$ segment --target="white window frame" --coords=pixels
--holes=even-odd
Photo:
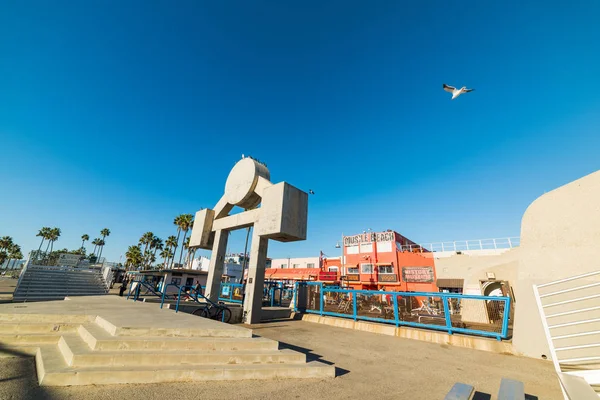
[[[360,273],[363,274],[373,274],[374,269],[374,265],[371,263],[361,263],[360,266]],[[366,266],[370,266],[370,272],[365,272],[365,268]]]
[[[292,268],[296,269],[300,267],[300,264],[292,264]]]
[[[364,253],[368,254],[373,252],[374,249],[373,244],[374,243],[361,243],[360,246],[360,250],[359,250],[361,254]]]
[[[394,268],[393,265],[389,264],[391,265],[381,265],[377,266],[378,272],[380,274],[388,274],[390,275],[395,274]],[[389,267],[391,270],[391,272],[382,272],[381,269],[383,267]]]
[[[280,268],[282,268],[282,269],[287,267],[287,264],[283,263],[285,264],[281,264]]]
[[[307,263],[307,266],[305,267],[310,268],[315,268],[315,264],[313,263]]]
[[[347,274],[350,275],[356,275],[360,273],[359,267],[348,267],[347,270]],[[355,272],[352,271],[355,270]]]
[[[336,266],[331,266],[329,267],[328,268],[328,272],[338,272],[339,270],[340,269]]]

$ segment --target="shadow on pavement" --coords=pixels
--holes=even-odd
[[[34,356],[30,354],[13,349],[0,346],[0,399],[23,400],[58,400],[45,388],[39,386],[37,378]]]
[[[490,400],[493,398],[490,394],[482,392],[476,391],[473,396],[471,400]],[[527,394],[525,394],[525,400],[538,400],[538,397],[533,395]]]
[[[279,342],[281,349],[288,349],[305,354],[307,362],[316,361],[320,362],[327,365],[334,365],[334,363],[322,359],[320,355],[313,353],[311,349],[309,349],[302,347],[283,342]],[[336,373],[336,377],[342,376],[347,374],[351,371],[335,366]]]

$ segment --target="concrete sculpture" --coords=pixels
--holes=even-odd
[[[245,323],[260,323],[265,266],[269,239],[285,242],[306,240],[308,205],[308,194],[284,182],[274,184],[270,182],[270,172],[265,165],[251,158],[242,158],[232,169],[226,181],[224,194],[213,209],[204,209],[197,211],[189,245],[192,248],[212,249],[206,292],[206,296],[213,301],[217,301],[221,280],[229,231],[254,226],[251,242],[250,258],[246,286],[243,319]],[[241,207],[244,211],[229,215],[235,206]]]

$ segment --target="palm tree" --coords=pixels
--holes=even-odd
[[[178,217],[179,218],[178,231],[178,237],[180,232],[183,230],[184,234],[182,242],[182,247],[180,253],[179,263],[181,266],[183,255],[184,247],[183,245],[185,242],[188,231],[193,227],[193,214],[183,214]]]
[[[165,269],[168,264],[168,259],[174,256],[170,248],[168,246],[161,251],[160,255],[164,260],[163,265],[163,269],[164,267]]]
[[[99,245],[99,244],[101,241],[101,239],[99,238],[95,238],[92,242],[93,245],[95,246],[93,251],[93,255],[96,255],[96,250]]]
[[[13,245],[13,241],[12,237],[8,236],[5,236],[0,238],[0,267],[4,262],[4,261],[8,259],[7,264],[7,269],[10,262],[10,251]]]
[[[54,227],[56,228],[52,228],[50,234],[49,233],[49,238],[51,245],[51,253],[52,251],[54,242],[58,240],[61,235],[61,231],[60,228]]]
[[[9,236],[5,236],[0,238],[0,250],[9,250],[13,244],[13,238]]]
[[[156,259],[156,254],[158,250],[162,250],[164,248],[164,244],[162,240],[158,237],[155,236],[152,240],[150,247],[152,249],[154,249],[153,256],[154,259]]]
[[[111,232],[108,228],[105,228],[101,230],[102,240],[102,244],[100,247],[100,249],[98,259],[100,259],[102,254],[103,248],[105,244],[105,238],[109,236]]]
[[[145,253],[155,237],[155,235],[151,232],[147,232],[142,235],[142,236],[139,241],[139,245],[144,245],[144,248],[143,253]]]
[[[169,265],[168,260],[169,258],[172,259],[176,250],[177,244],[177,239],[174,235],[170,235],[165,242],[166,248],[170,250],[169,251],[170,256],[165,260],[165,267]]]
[[[16,264],[16,261],[22,259],[23,257],[20,246],[16,244],[12,244],[8,250],[8,256],[7,267],[5,268],[9,269],[11,260],[15,260]],[[14,268],[14,264],[13,262],[13,266]]]
[[[127,268],[128,269],[132,268],[131,269],[139,267],[139,265],[143,262],[143,258],[142,253],[139,246],[129,246],[128,250],[125,255],[126,256],[126,260],[125,264]]]
[[[41,250],[41,248],[45,239],[46,239],[51,228],[47,227],[44,227],[40,229],[36,235],[36,237],[41,237],[42,239],[40,245],[38,249],[38,257]]]
[[[84,244],[87,241],[89,241],[89,235],[87,234],[85,234],[81,236],[82,241],[82,245],[81,248],[85,249]]]

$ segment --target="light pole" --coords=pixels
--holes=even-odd
[[[340,264],[340,277],[346,275],[345,271],[344,260],[344,254],[343,237],[344,237],[342,232],[342,240],[341,242],[337,242],[335,248],[337,249],[341,249]]]

